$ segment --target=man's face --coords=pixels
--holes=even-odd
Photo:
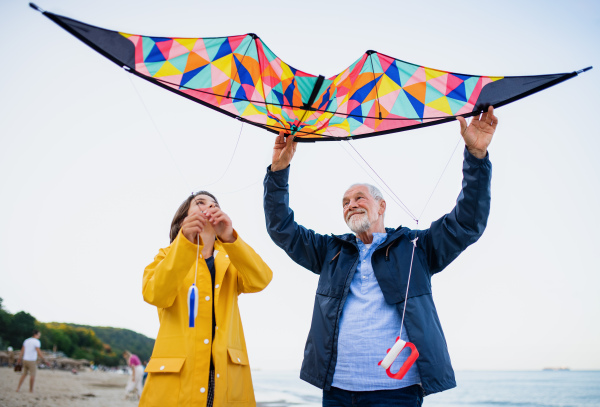
[[[344,193],[343,202],[343,213],[344,219],[349,228],[356,234],[367,232],[371,227],[383,214],[384,208],[381,204],[382,201],[376,201],[371,195],[367,187],[361,185],[352,187]]]

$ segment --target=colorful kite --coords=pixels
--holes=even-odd
[[[496,77],[458,74],[408,63],[374,51],[368,51],[358,60],[339,74],[327,79],[297,70],[280,60],[256,34],[211,38],[174,38],[142,36],[103,29],[43,10],[30,2],[31,7],[39,11],[102,55],[136,75],[157,85],[232,117],[275,133],[284,130],[302,141],[348,140],[404,131],[451,121],[457,116],[473,116],[491,106],[497,108],[574,77],[592,67],[570,73],[530,76]]]

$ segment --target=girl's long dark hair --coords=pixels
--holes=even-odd
[[[181,228],[181,225],[186,216],[187,216],[190,204],[195,197],[199,195],[206,195],[212,198],[218,205],[218,201],[214,195],[206,191],[198,191],[200,192],[193,193],[189,196],[183,202],[177,210],[173,218],[170,229],[170,242],[173,242],[177,236]]]

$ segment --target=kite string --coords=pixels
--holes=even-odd
[[[187,179],[184,175],[162,135],[141,95],[130,76],[127,76],[140,101],[152,123],[156,132],[172,160],[174,165],[180,174],[184,183],[190,191],[193,189]],[[231,157],[226,168],[220,177],[215,181],[204,185],[204,187],[216,184],[226,175],[232,163],[240,141],[244,125],[244,121],[240,121],[241,125],[237,140]],[[258,181],[242,188],[244,189],[257,183]],[[125,66],[124,68],[128,73],[129,71]]]
[[[462,139],[460,136],[436,183],[427,201],[418,217],[415,217],[405,204],[404,204],[382,178],[377,173],[361,154],[357,150],[352,144],[348,143],[356,153],[367,165],[386,187],[393,201],[410,216],[418,224],[421,219],[441,181],[451,161],[454,156],[459,145]],[[381,184],[363,168],[364,172],[377,184],[381,187]],[[344,150],[362,169],[362,167],[350,153],[344,148]]]
[[[232,191],[219,192],[220,195],[228,195],[243,191],[244,190],[248,189],[262,182],[263,178],[262,176],[261,178],[257,180],[238,189],[236,189]]]
[[[389,186],[383,179],[357,150],[352,144],[348,142],[350,146],[356,153],[367,165],[371,170],[377,177],[386,187],[391,194],[396,198],[397,202],[402,209],[418,224],[418,219],[402,201]]]
[[[243,120],[242,122],[241,120],[241,125],[237,140],[232,154],[228,164],[226,168],[222,174],[217,180],[207,184],[203,185],[203,187],[205,187],[213,185],[217,183],[223,179],[227,173],[233,161],[241,136],[244,124]]]
[[[358,167],[362,169],[371,179],[377,185],[383,190],[389,193],[392,200],[397,205],[402,208],[401,204],[398,202],[392,194],[388,192],[386,188],[368,171],[361,164],[349,151],[345,148],[343,143],[339,143],[338,145],[342,148],[347,155],[356,163]]]
[[[409,271],[407,282],[407,286],[406,293],[404,298],[404,302],[402,315],[400,329],[400,336],[399,334],[400,340],[402,335],[402,330],[404,323],[406,307],[408,298],[409,288],[412,270],[414,255],[416,247],[416,243],[418,239],[417,235],[413,241],[412,239],[413,246]]]
[[[435,186],[418,218],[410,210],[395,193],[377,172],[373,168],[351,143],[346,140],[350,146],[355,152],[385,186],[395,202],[403,210],[418,224],[419,219],[421,218],[438,186],[457,148],[460,143],[459,139]],[[131,78],[132,77],[128,77],[131,84],[147,114],[155,130],[181,176],[183,181],[191,191],[190,185],[179,166],[156,124],[137,88]],[[208,186],[218,183],[227,173],[233,161],[241,136],[243,129],[243,120],[232,155],[226,168],[221,176],[217,180],[205,185]],[[246,189],[260,182],[256,181],[233,192],[237,192]],[[123,68],[129,73],[128,69],[125,67]],[[377,181],[372,177],[371,178],[377,183]],[[350,155],[353,160],[355,159]]]
[[[188,190],[192,190],[191,185],[182,171],[163,137],[149,110],[131,77],[132,76],[127,75],[128,78],[134,90],[146,112],[155,130],[168,153],[174,165],[180,174],[181,178],[186,185]],[[127,67],[123,67],[127,73],[131,73]]]
[[[423,213],[424,213],[440,182],[453,157],[463,137],[459,137],[459,139],[456,144],[444,168],[437,181],[430,195],[419,216],[419,219],[422,219]]]

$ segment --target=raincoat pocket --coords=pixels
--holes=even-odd
[[[249,396],[252,392],[252,385],[250,377],[248,358],[244,351],[228,348],[229,361],[228,362],[228,402],[243,402],[248,401]]]
[[[180,373],[186,358],[151,358],[145,370],[149,373],[146,385],[145,385],[142,399],[139,405],[150,406],[165,406],[163,407],[177,406],[180,389]]]

